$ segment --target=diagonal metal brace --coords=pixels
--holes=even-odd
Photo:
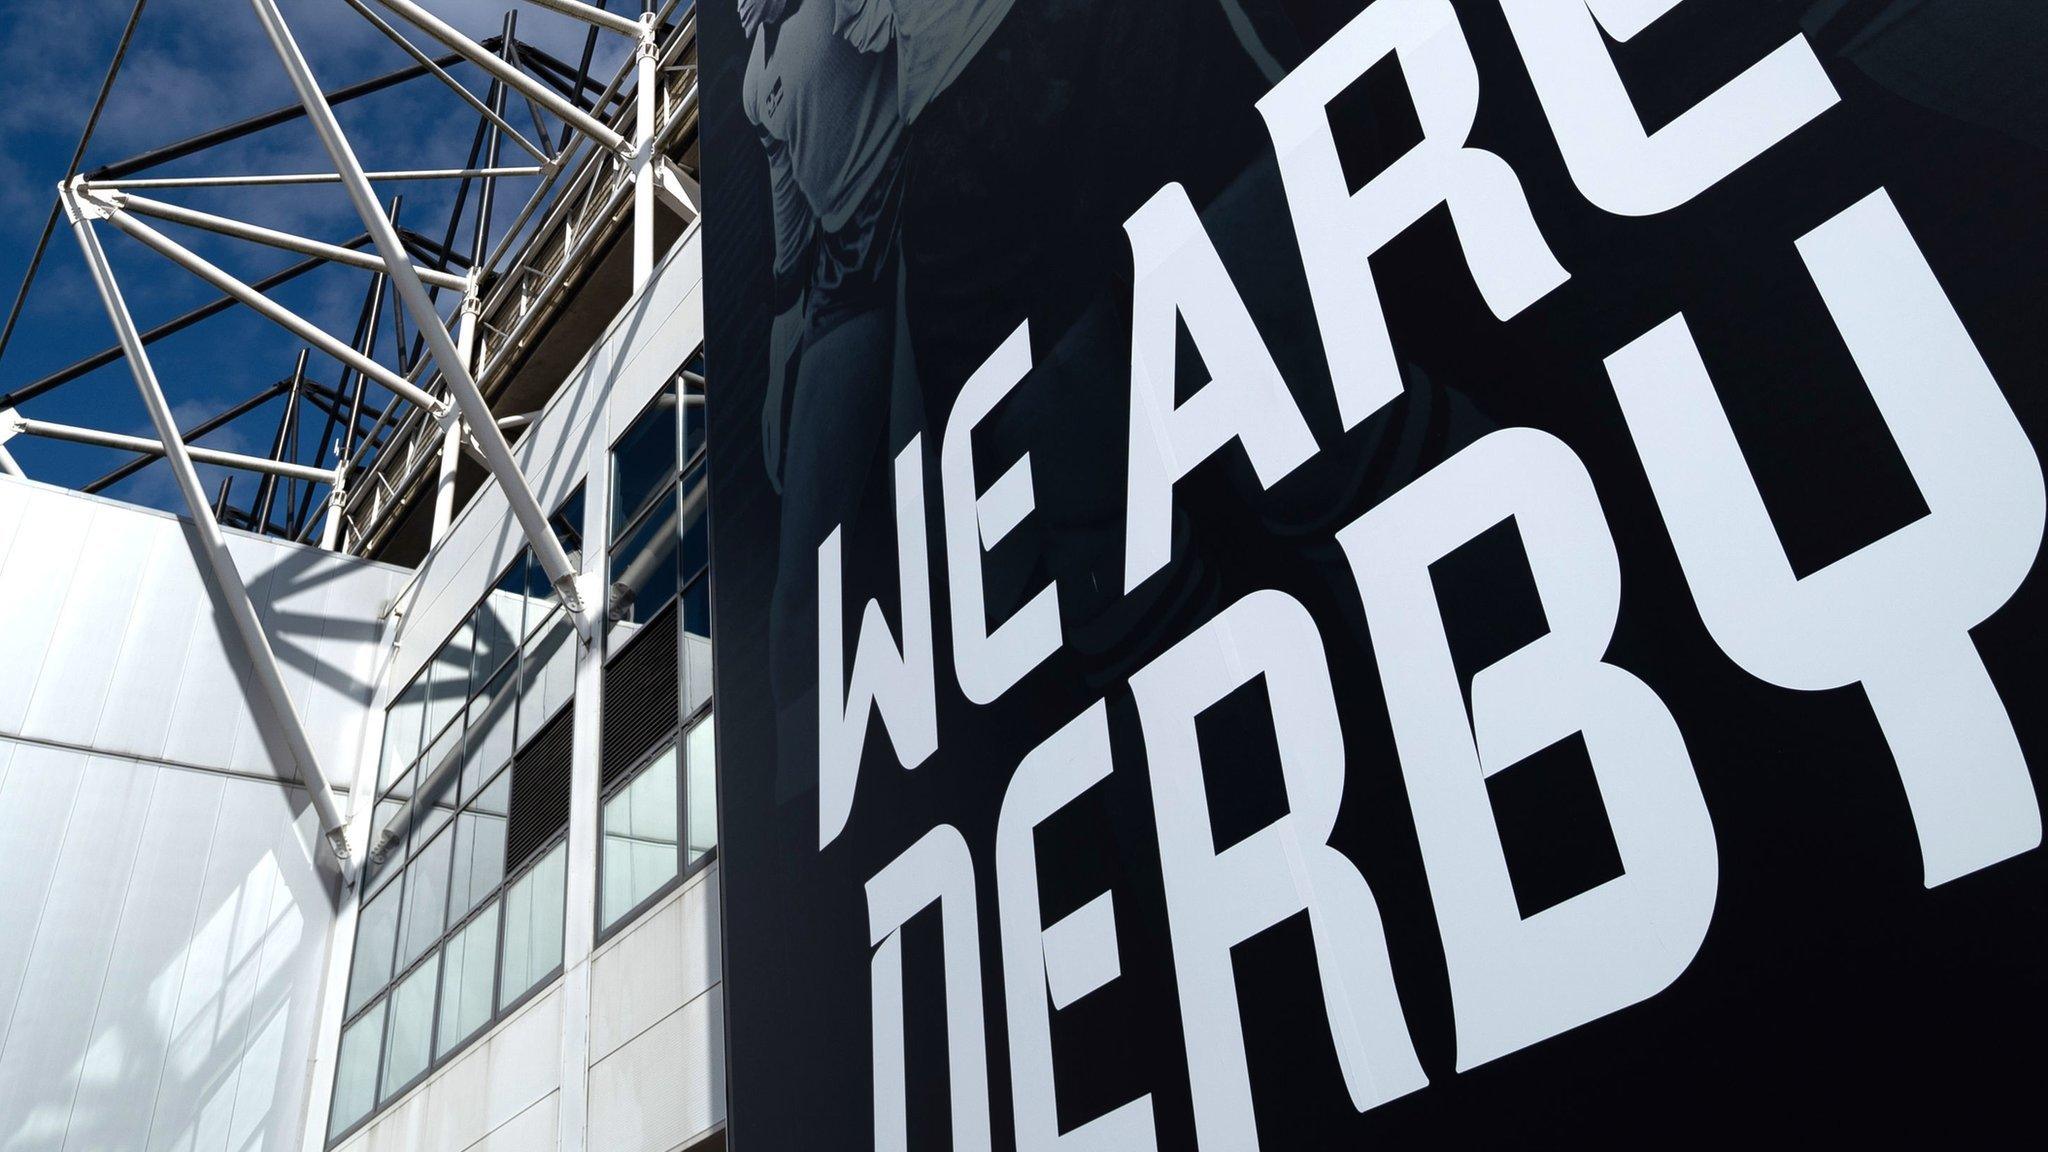
[[[91,223],[103,211],[79,201],[67,184],[60,195],[102,301],[115,328],[133,376],[188,509],[216,590],[228,608],[233,627],[248,657],[259,690],[308,791],[326,840],[341,865],[345,876],[352,877],[346,819],[341,812],[283,679],[274,653],[197,476],[191,456],[180,435],[148,355]]]
[[[584,642],[590,643],[596,627],[583,594],[583,579],[570,562],[517,463],[471,371],[415,272],[400,236],[384,211],[274,0],[250,1],[372,241],[385,260],[391,285],[422,335],[432,358],[499,485],[534,554],[562,601]],[[402,0],[380,0],[412,18]]]

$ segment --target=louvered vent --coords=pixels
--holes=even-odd
[[[636,766],[651,751],[675,732],[679,719],[677,612],[674,603],[641,629],[626,648],[612,658],[606,668],[603,696],[602,779],[606,787]]]
[[[568,826],[572,769],[572,737],[575,708],[571,705],[554,718],[515,759],[506,846],[506,872],[518,869]]]

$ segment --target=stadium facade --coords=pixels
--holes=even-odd
[[[322,93],[276,7],[254,6],[302,100],[64,182],[50,261],[64,258],[75,234],[119,339],[119,378],[164,412],[179,386],[151,371],[151,346],[168,333],[133,319],[100,239],[123,231],[165,259],[151,275],[199,274],[230,304],[276,320],[292,376],[251,400],[286,411],[268,456],[208,450],[205,426],[141,437],[35,420],[38,397],[82,374],[59,372],[0,396],[0,436],[63,439],[135,454],[115,463],[173,469],[190,502],[179,517],[24,478],[12,452],[0,482],[0,914],[0,1147],[27,1148],[516,1149],[721,1147],[725,1102],[705,531],[701,252],[698,234],[694,17],[687,3],[623,17],[575,2],[548,5],[590,26],[580,67],[520,38],[511,14],[496,37],[474,39],[410,3],[361,12],[414,58],[406,69]],[[282,182],[205,163],[223,143],[278,127],[319,133],[335,168],[313,181],[371,190],[363,235],[342,244],[283,233],[171,202]],[[467,101],[445,170],[364,173],[331,110],[356,99],[446,81]],[[327,333],[274,299],[276,282],[243,282],[169,234],[281,248],[315,266],[357,267],[367,285],[357,330]],[[446,226],[393,227],[384,198],[428,179],[459,190]],[[549,532],[535,547],[520,513],[538,507]],[[195,466],[223,468],[228,483],[200,493]],[[625,63],[593,77],[592,57]]]

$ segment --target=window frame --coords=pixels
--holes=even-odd
[[[554,596],[533,597],[531,548],[522,548],[400,692],[391,695],[379,740],[388,739],[390,711],[430,677],[448,646],[467,634],[471,645],[463,703],[429,743],[422,717],[410,763],[387,784],[380,780],[372,799],[371,834],[377,835],[376,809],[422,797],[429,781],[454,788],[446,820],[415,845],[423,821],[418,811],[409,811],[403,836],[395,838],[377,877],[356,890],[356,926],[343,993],[342,1037],[382,1005],[384,1017],[376,1036],[370,1108],[345,1128],[327,1137],[325,1147],[334,1148],[373,1122],[399,1100],[552,985],[564,972],[564,958],[511,1001],[501,1005],[506,927],[503,904],[508,893],[569,840],[566,827],[535,848],[516,867],[502,869],[496,884],[453,921],[448,914],[456,877],[453,849],[463,816],[501,780],[508,780],[527,746],[576,705],[573,695],[526,732],[519,723],[532,644],[562,619],[563,607]],[[472,1033],[443,1052],[438,1050],[445,971],[437,969],[427,1027],[428,1059],[418,1074],[385,1092],[383,1081],[393,1019],[391,1006],[398,988],[428,963],[444,964],[447,945],[492,907],[499,911],[492,956],[491,1013]],[[404,960],[408,904],[402,883],[421,853],[444,835],[450,837],[450,860],[442,889],[442,924],[432,942],[408,962]],[[472,712],[481,695],[509,666],[517,669],[504,690],[509,693],[513,738],[509,756],[469,792],[463,790]],[[391,892],[398,885],[398,921],[393,930],[391,972],[354,1012],[347,1011],[348,988],[355,978],[362,906]],[[515,586],[527,605],[508,655],[479,677],[474,623],[496,594]],[[582,516],[584,485],[578,482],[550,519],[560,533],[568,518]],[[456,739],[438,776],[427,759],[437,745],[452,732]],[[330,1108],[340,1070],[338,1041],[334,1073],[328,1088]],[[535,602],[547,605],[535,620],[527,619]],[[410,786],[404,801],[392,798],[402,783]],[[566,524],[577,533],[570,543],[581,544],[580,525]],[[563,924],[569,916],[564,885]],[[386,751],[379,745],[379,777]]]

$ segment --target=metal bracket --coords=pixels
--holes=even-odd
[[[0,409],[0,446],[26,431],[26,421],[14,408]]]

